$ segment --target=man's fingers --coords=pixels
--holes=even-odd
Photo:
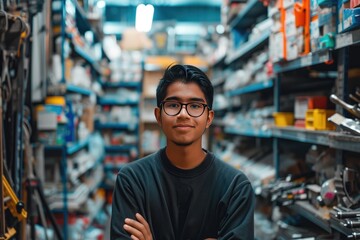
[[[133,235],[130,236],[132,240],[140,240],[140,239]]]
[[[149,231],[150,233],[150,228],[148,223],[141,214],[137,213],[136,214],[136,219],[145,226],[145,227],[148,233]]]
[[[148,223],[138,212],[135,217],[136,217],[136,221],[135,219],[126,218],[125,221],[124,228],[130,235],[133,240],[152,240],[152,234]]]
[[[139,239],[143,239],[144,238],[143,231],[145,231],[145,227],[140,223],[134,220],[130,219],[125,219],[124,229],[131,235],[135,235],[133,236]]]

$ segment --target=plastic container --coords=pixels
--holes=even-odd
[[[335,113],[335,111],[334,110],[320,109],[310,109],[306,112],[305,127],[306,129],[317,130],[333,130],[336,128],[335,125],[328,121],[327,119]]]
[[[275,122],[275,126],[279,127],[292,126],[294,123],[294,113],[290,112],[275,112],[277,113],[273,113],[274,120]]]

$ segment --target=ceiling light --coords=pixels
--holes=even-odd
[[[148,32],[151,30],[154,12],[154,8],[153,5],[149,4],[145,5],[143,4],[139,4],[136,9],[136,16],[135,27],[137,31],[144,32]]]
[[[98,2],[97,0],[96,6],[101,9],[105,7],[106,3],[105,4],[105,0],[99,0]]]

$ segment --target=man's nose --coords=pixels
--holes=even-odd
[[[186,108],[187,106],[186,105],[182,105],[181,108],[179,115],[183,115],[184,114],[188,115],[187,109]]]

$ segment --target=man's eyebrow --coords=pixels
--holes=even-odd
[[[201,98],[190,98],[186,101],[191,102],[205,102],[205,100]],[[179,97],[173,96],[172,97],[168,97],[163,100],[166,101],[173,100],[177,101],[180,101],[181,99]]]

